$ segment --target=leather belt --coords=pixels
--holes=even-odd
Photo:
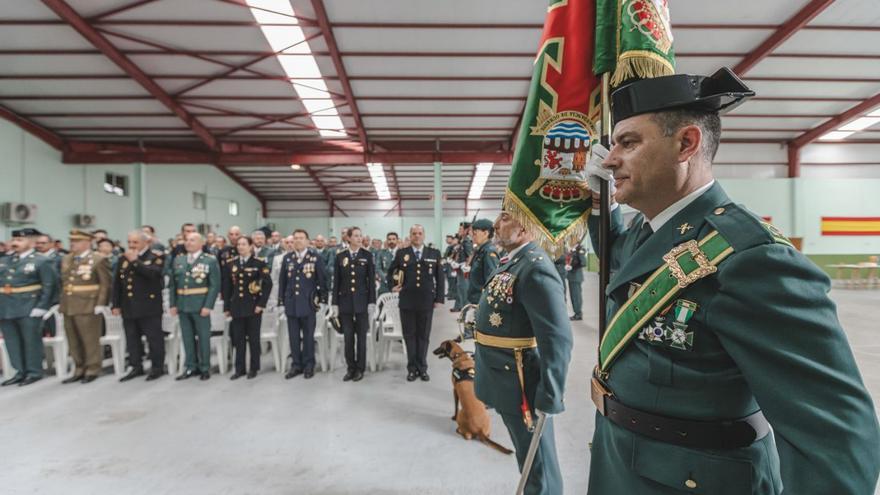
[[[40,290],[43,286],[40,284],[33,284],[31,285],[14,287],[8,284],[0,288],[0,293],[7,295],[11,294],[20,293],[32,292]]]
[[[770,425],[760,410],[746,417],[733,420],[709,421],[700,421],[662,416],[631,408],[618,401],[597,378],[592,378],[592,398],[599,412],[611,422],[625,429],[655,440],[689,448],[728,450],[746,447],[763,438],[770,432]]]
[[[534,431],[534,426],[531,413],[531,409],[525,393],[523,350],[537,347],[537,342],[535,337],[518,338],[503,337],[485,334],[476,329],[474,336],[476,343],[485,346],[505,349],[513,351],[516,365],[516,369],[521,391],[521,401],[520,408],[526,428],[530,431]]]
[[[207,294],[209,289],[206,287],[202,287],[200,288],[191,288],[177,289],[176,293],[179,295],[194,295]]]
[[[101,288],[99,284],[95,284],[91,285],[69,285],[65,287],[65,292],[69,293],[78,292],[92,292],[97,291]]]

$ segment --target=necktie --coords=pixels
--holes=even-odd
[[[415,253],[416,260],[418,263],[421,259],[421,251],[417,250]]]
[[[652,228],[648,222],[644,222],[638,234],[636,239],[635,248],[638,249],[650,236],[653,232]]]

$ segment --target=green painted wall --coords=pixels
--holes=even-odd
[[[0,121],[0,202],[24,202],[38,205],[38,219],[36,227],[57,237],[64,237],[73,225],[73,214],[82,213],[96,214],[98,227],[106,229],[113,239],[123,239],[128,231],[137,227],[136,189],[138,181],[135,165],[65,165],[60,162],[60,153],[6,121]],[[215,224],[224,231],[233,223],[245,229],[256,229],[259,201],[210,165],[162,165],[145,167],[145,209],[142,214],[144,222],[154,225],[162,239],[174,236],[183,221]],[[126,198],[104,192],[103,185],[106,171],[128,176],[130,193]],[[206,210],[195,210],[192,206],[192,191],[205,192],[208,197]],[[228,200],[239,201],[239,214],[236,218],[228,215]],[[7,239],[13,227],[0,223],[0,239]]]

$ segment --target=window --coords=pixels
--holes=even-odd
[[[128,177],[123,175],[119,175],[108,172],[105,174],[104,191],[111,194],[123,197],[128,195]]]
[[[238,216],[239,210],[239,204],[235,201],[230,200],[228,204],[228,214],[231,216]]]
[[[193,192],[193,208],[199,210],[206,210],[206,195],[203,193]]]

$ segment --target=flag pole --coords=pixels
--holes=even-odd
[[[599,244],[599,281],[599,330],[598,334],[600,343],[604,335],[607,322],[607,302],[605,291],[610,279],[610,218],[609,183],[605,180],[600,180],[600,221]],[[611,121],[610,100],[610,73],[606,72],[602,74],[601,87],[601,107],[602,111],[601,122],[601,134],[600,141],[603,146],[610,150]]]

